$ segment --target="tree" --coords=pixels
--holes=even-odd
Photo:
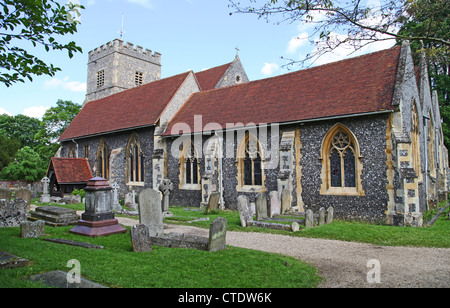
[[[15,155],[18,150],[19,150],[20,146],[18,141],[14,139],[11,139],[5,136],[0,133],[0,170],[1,170],[14,160]]]
[[[31,181],[38,181],[45,175],[46,171],[45,163],[41,158],[34,150],[27,146],[17,152],[15,160],[2,170],[1,177],[4,179],[16,181],[16,180]]]
[[[15,139],[20,142],[20,147],[29,146],[34,149],[39,145],[39,141],[34,138],[36,134],[37,134],[41,127],[40,125],[41,121],[35,118],[24,115],[11,116],[4,114],[0,116],[0,133],[7,137],[11,139]]]
[[[52,107],[45,112],[41,122],[41,128],[34,138],[38,139],[42,144],[37,148],[37,151],[45,161],[49,161],[52,156],[54,156],[60,145],[57,141],[59,137],[65,130],[81,109],[81,105],[69,101],[57,100],[57,107]]]
[[[60,71],[60,68],[54,66],[46,63],[37,57],[28,52],[29,48],[26,49],[18,46],[21,41],[27,41],[31,43],[32,47],[41,46],[48,52],[51,50],[67,51],[70,58],[72,58],[74,53],[83,51],[75,42],[64,43],[58,42],[58,36],[62,36],[76,33],[79,22],[75,17],[80,17],[80,10],[85,8],[80,5],[69,3],[64,6],[60,5],[56,0],[1,0],[0,5],[0,82],[4,84],[8,87],[17,82],[24,82],[27,77],[31,82],[33,76],[47,75],[54,76],[56,72]]]
[[[434,28],[439,29],[448,24],[448,16],[440,13],[447,9],[450,4],[449,0],[379,0],[376,5],[371,1],[352,0],[346,1],[318,0],[268,0],[257,6],[253,6],[259,1],[255,0],[248,0],[251,5],[243,6],[233,0],[229,0],[230,6],[237,13],[244,13],[255,14],[259,17],[267,20],[276,19],[278,23],[285,22],[297,22],[314,24],[315,28],[310,38],[311,43],[316,45],[314,51],[300,61],[291,60],[291,64],[297,63],[304,64],[309,61],[313,61],[341,46],[351,46],[355,51],[375,42],[399,39],[413,41],[427,41],[439,44],[448,50],[450,46],[450,31],[424,31],[420,33],[410,34],[398,32],[401,26],[420,15],[423,10],[428,11],[428,15]],[[345,34],[339,36],[337,32]]]

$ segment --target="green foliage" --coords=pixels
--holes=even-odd
[[[75,195],[79,195],[82,197],[80,198],[85,198],[85,190],[83,189],[76,189],[70,194]]]
[[[28,52],[39,46],[43,48],[48,52],[51,50],[67,51],[70,58],[72,58],[74,53],[82,51],[81,47],[77,46],[75,42],[63,43],[57,41],[64,36],[76,33],[79,22],[75,18],[80,16],[80,11],[85,8],[80,5],[73,4],[69,2],[67,5],[61,5],[55,0],[41,0],[37,1],[23,0],[4,0],[0,2],[0,68],[4,69],[0,73],[0,83],[4,84],[8,87],[17,82],[25,82],[25,78],[31,81],[33,76],[47,75],[54,76],[56,72],[60,71],[60,68],[54,66],[46,63]],[[28,48],[17,47],[23,45],[22,41],[29,42],[31,46]]]
[[[44,161],[41,158],[34,150],[27,146],[17,152],[15,160],[2,170],[1,175],[2,179],[13,180],[36,181],[41,179],[45,174],[46,170]]]
[[[14,157],[20,146],[18,141],[14,139],[11,139],[0,134],[0,170],[7,166],[7,165],[13,161]]]
[[[20,147],[28,146],[34,149],[39,145],[39,140],[34,138],[37,133],[40,129],[40,120],[24,115],[11,116],[4,114],[0,116],[0,133],[9,138],[17,140],[20,144]]]
[[[82,106],[71,101],[58,100],[55,107],[52,107],[46,111],[42,119],[41,128],[35,136],[47,145],[57,142],[59,137],[69,125],[70,123],[81,110]]]

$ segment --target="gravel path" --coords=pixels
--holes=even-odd
[[[326,288],[371,288],[375,287],[394,288],[450,288],[450,249],[399,247],[379,246],[358,243],[319,239],[313,239],[261,233],[239,232],[228,231],[227,236],[227,245],[258,250],[267,252],[278,253],[294,257],[310,264],[319,269],[319,276],[326,278],[319,287]],[[197,235],[208,236],[208,230],[193,227],[169,225],[165,224],[165,232],[186,233]],[[381,283],[367,283],[368,272],[374,267],[367,267],[368,261],[374,259],[378,260],[380,264],[380,273]]]

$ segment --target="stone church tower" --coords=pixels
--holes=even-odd
[[[142,47],[138,46],[135,48],[133,44],[128,43],[125,45],[123,41],[116,39],[115,40],[89,52],[86,103],[106,97],[137,86],[161,79],[161,54],[152,51],[147,49],[144,51]]]

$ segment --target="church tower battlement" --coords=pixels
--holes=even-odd
[[[90,101],[97,100],[122,91],[128,89],[157,80],[161,79],[161,54],[156,52],[154,53],[150,50],[139,46],[129,43],[124,44],[122,40],[116,39],[89,52],[86,103]]]

